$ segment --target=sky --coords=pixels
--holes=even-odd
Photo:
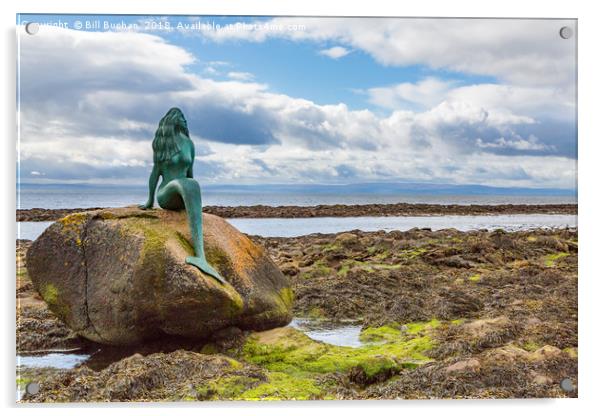
[[[345,18],[277,17],[19,15],[18,20],[18,172],[21,183],[145,184],[152,166],[152,140],[160,118],[173,106],[183,109],[196,150],[195,177],[203,184],[339,184],[385,182],[415,182],[519,187],[575,189],[577,177],[576,74],[576,36],[565,40],[558,35],[562,26],[577,27],[574,20]],[[26,21],[42,24],[34,36],[24,32]]]

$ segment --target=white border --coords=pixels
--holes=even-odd
[[[579,399],[551,400],[357,402],[251,403],[200,404],[180,406],[176,405],[110,405],[110,412],[146,415],[176,413],[180,415],[213,412],[227,415],[235,413],[302,415],[339,412],[363,414],[374,410],[382,414],[427,414],[492,415],[514,413],[544,414],[548,415],[587,414],[601,404],[600,343],[599,323],[601,286],[599,273],[601,248],[597,234],[600,230],[600,193],[599,189],[602,109],[600,103],[602,69],[600,63],[601,16],[595,9],[596,2],[556,1],[528,2],[524,0],[477,1],[465,0],[423,0],[394,3],[390,0],[372,0],[353,3],[349,1],[299,0],[295,2],[279,0],[190,1],[182,0],[143,1],[127,0],[98,0],[82,2],[31,0],[3,0],[0,4],[2,11],[2,79],[4,96],[1,104],[3,157],[1,186],[4,198],[1,205],[3,226],[2,251],[4,292],[2,358],[2,401],[11,414],[14,410],[14,362],[15,341],[14,328],[14,286],[15,264],[14,260],[15,154],[15,16],[17,12],[44,13],[190,14],[309,15],[366,16],[371,15],[481,17],[546,17],[579,19],[579,219],[580,226],[579,343]],[[107,413],[107,406],[67,406],[21,407],[20,412],[42,412],[46,415],[63,414],[67,411],[94,415]]]

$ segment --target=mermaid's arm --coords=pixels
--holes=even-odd
[[[192,144],[191,153],[192,162],[191,163],[187,170],[187,178],[193,178],[193,166],[195,158],[195,153],[194,144]]]
[[[154,203],[155,196],[155,192],[157,185],[159,177],[159,172],[156,164],[155,164],[150,175],[149,180],[149,197],[146,203],[138,206],[142,209],[149,209],[153,207]]]

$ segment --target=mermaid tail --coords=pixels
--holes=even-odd
[[[196,267],[203,272],[213,277],[221,283],[225,284],[226,282],[212,266],[210,266],[206,260],[200,257],[188,256],[185,262]]]

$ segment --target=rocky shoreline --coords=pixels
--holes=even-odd
[[[31,402],[75,401],[251,400],[473,398],[577,397],[577,390],[563,391],[559,383],[565,377],[577,383],[577,280],[578,234],[576,230],[537,230],[521,232],[440,230],[415,229],[403,232],[348,232],[329,235],[317,234],[293,238],[251,238],[264,246],[281,271],[290,277],[295,298],[294,316],[332,322],[353,320],[361,324],[362,348],[342,347],[315,341],[290,326],[262,332],[251,332],[230,328],[205,341],[169,340],[121,352],[101,364],[92,361],[68,370],[23,368],[16,382],[21,385],[33,380],[40,382],[41,393],[22,399]],[[100,348],[81,340],[52,315],[29,282],[24,261],[29,242],[20,240],[17,249],[17,352],[75,348]]]
[[[387,216],[430,216],[453,215],[489,215],[534,214],[554,214],[577,215],[577,204],[548,204],[540,205],[518,204],[488,205],[469,205],[449,204],[451,205],[398,203],[396,204],[337,205],[295,206],[267,206],[263,205],[230,207],[224,206],[210,206],[204,207],[203,212],[219,216],[223,218],[295,218],[330,217]],[[93,208],[53,209],[38,208],[26,209],[18,209],[16,213],[16,222],[26,222],[55,221],[69,214],[87,211],[99,210],[104,208]]]

